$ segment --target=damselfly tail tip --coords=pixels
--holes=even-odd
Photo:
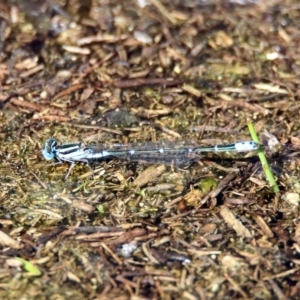
[[[259,148],[259,144],[253,141],[240,141],[242,142],[237,142],[235,143],[235,147],[236,151],[242,151],[240,152],[246,151],[244,152],[256,150]]]

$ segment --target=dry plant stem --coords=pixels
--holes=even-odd
[[[138,79],[116,80],[112,83],[115,87],[124,89],[125,88],[129,88],[143,86],[154,86],[152,85],[161,86],[175,86],[180,84],[184,81],[178,79],[174,79],[156,78],[148,78],[150,79],[144,78],[140,78]]]

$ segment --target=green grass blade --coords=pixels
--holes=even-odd
[[[276,182],[272,172],[269,166],[267,159],[263,150],[261,145],[257,151],[259,158],[263,167],[264,172],[267,179],[273,189],[274,193],[279,193],[279,188]],[[248,122],[248,128],[253,141],[259,143],[260,145],[260,142],[253,125],[251,122]]]

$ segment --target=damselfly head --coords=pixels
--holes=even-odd
[[[50,139],[47,139],[42,150],[42,153],[44,157],[46,160],[50,160],[54,159],[55,155],[56,148],[57,144],[57,140],[53,138],[48,138]]]

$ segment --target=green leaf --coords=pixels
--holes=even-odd
[[[102,205],[98,205],[97,207],[97,211],[98,209],[99,214],[104,214],[105,212],[104,206]]]
[[[43,273],[38,269],[40,268],[38,268],[30,262],[22,258],[18,257],[16,257],[16,261],[17,260],[22,263],[24,268],[30,275],[35,276],[39,276]]]

